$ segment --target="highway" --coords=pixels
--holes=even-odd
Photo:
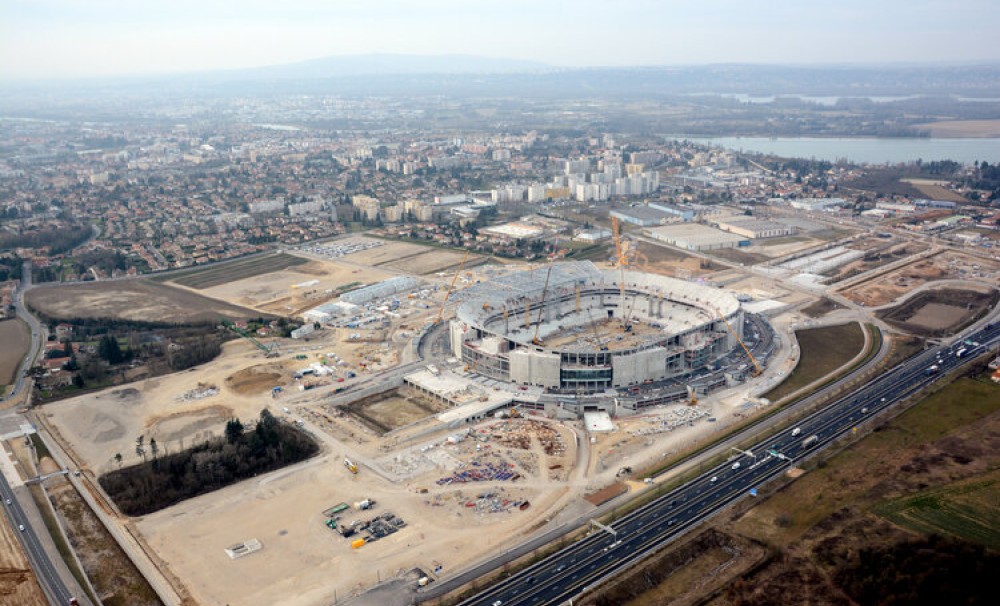
[[[3,501],[3,506],[7,516],[10,520],[14,531],[18,534],[27,554],[29,561],[38,581],[46,595],[53,604],[60,605],[68,604],[72,596],[45,551],[12,489],[4,477],[0,473],[0,497]]]
[[[792,464],[821,450],[839,438],[856,431],[857,425],[924,388],[940,376],[982,353],[985,348],[1000,342],[1000,323],[995,323],[947,346],[926,350],[802,420],[796,426],[762,438],[744,454],[719,465],[612,524],[610,532],[599,530],[511,577],[462,602],[461,606],[502,606],[560,604],[633,565],[650,553],[744,497],[757,487],[785,472]]]

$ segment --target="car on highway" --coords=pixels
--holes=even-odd
[[[12,502],[10,498],[9,498],[5,501],[7,505],[11,505]]]
[[[713,476],[712,478],[711,476],[710,482],[713,483],[717,482],[718,478],[717,476]]]
[[[19,525],[19,530],[20,532],[24,532],[25,530],[25,528],[23,524]]]

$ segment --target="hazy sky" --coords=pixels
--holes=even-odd
[[[1000,2],[996,0],[545,0],[0,0],[0,78],[56,78],[173,72],[267,65],[333,55],[377,53],[433,54],[454,53],[535,60],[559,66],[693,64],[726,62],[787,63],[1000,61]]]

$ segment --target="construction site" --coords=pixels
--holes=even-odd
[[[306,251],[311,261],[294,269],[341,278],[328,283],[280,277],[287,271],[240,278],[240,289],[219,283],[210,288],[242,299],[259,284],[269,289],[268,309],[281,297],[271,284],[285,284],[290,305],[303,314],[317,310],[294,339],[250,334],[235,324],[226,326],[236,337],[215,361],[191,371],[138,382],[127,388],[91,393],[46,406],[42,420],[94,487],[100,474],[132,461],[136,438],[153,439],[168,453],[222,434],[227,418],[251,422],[263,409],[308,433],[321,445],[320,456],[126,521],[180,594],[202,604],[319,604],[350,598],[392,577],[432,583],[513,546],[516,542],[584,515],[615,495],[649,489],[641,471],[769,408],[759,394],[794,369],[794,352],[785,336],[802,316],[780,312],[808,300],[799,293],[758,282],[742,287],[738,276],[717,272],[733,289],[636,270],[636,252],[619,240],[613,264],[549,261],[533,264],[469,264],[472,255],[456,255],[450,270],[418,275],[395,273],[370,282],[361,261],[366,255],[383,264],[401,254],[417,255],[411,244],[345,245]],[[746,292],[778,297],[772,316],[749,311]]]

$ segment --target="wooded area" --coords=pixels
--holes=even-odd
[[[280,421],[265,409],[253,430],[245,433],[243,425],[238,419],[228,420],[224,436],[214,439],[177,453],[158,456],[154,447],[152,460],[105,474],[99,479],[101,485],[123,513],[134,516],[151,513],[192,497],[219,489],[255,475],[269,472],[306,459],[319,452],[318,444],[304,433]],[[136,452],[146,453],[139,442]]]

